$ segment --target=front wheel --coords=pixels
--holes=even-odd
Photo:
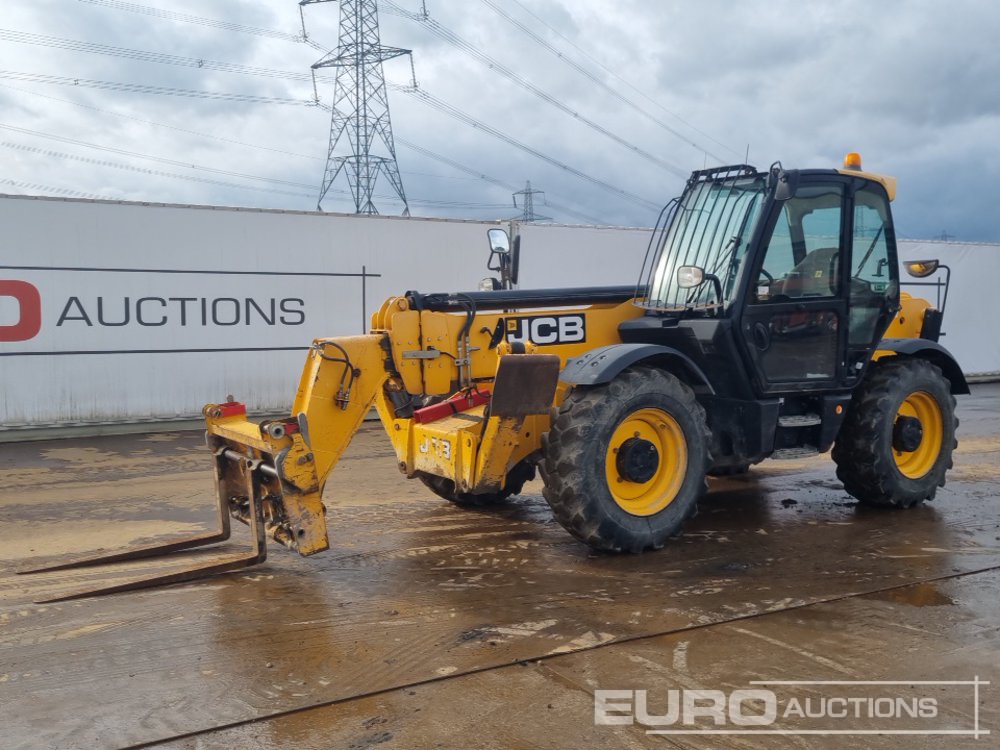
[[[908,508],[934,498],[937,488],[945,485],[946,473],[952,466],[952,454],[957,445],[954,433],[959,422],[954,413],[955,403],[949,383],[938,367],[923,359],[902,359],[874,366],[852,401],[833,450],[838,476],[848,493],[866,505]]]
[[[636,552],[663,547],[668,538],[678,533],[686,519],[695,512],[697,501],[705,489],[705,471],[708,460],[708,433],[704,411],[689,387],[672,375],[651,367],[636,367],[626,371],[606,385],[574,389],[559,408],[549,432],[543,439],[543,458],[539,465],[545,484],[544,495],[559,523],[578,539],[599,550]]]

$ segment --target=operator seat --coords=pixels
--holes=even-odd
[[[826,247],[814,250],[792,269],[784,279],[777,280],[772,286],[771,297],[780,294],[792,298],[837,296],[839,288],[839,247]]]

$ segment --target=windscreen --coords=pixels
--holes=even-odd
[[[640,280],[641,304],[652,309],[665,310],[680,310],[723,305],[734,296],[747,246],[764,200],[765,182],[763,175],[735,176],[726,173],[691,182],[682,197],[668,206],[654,235],[647,258]],[[694,265],[704,271],[704,283],[694,288],[681,288],[678,283],[678,268]]]

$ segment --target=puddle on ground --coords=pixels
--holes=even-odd
[[[946,595],[942,594],[935,583],[921,583],[903,588],[871,595],[870,598],[891,602],[897,604],[905,604],[918,607],[926,607],[954,605],[955,601]]]

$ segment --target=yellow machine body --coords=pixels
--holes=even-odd
[[[519,246],[500,229],[490,229],[491,270],[500,272],[490,291],[425,295],[415,292],[387,299],[373,316],[367,335],[316,339],[309,349],[290,416],[254,423],[238,401],[206,405],[207,442],[215,461],[219,529],[162,545],[93,556],[56,568],[125,560],[227,540],[231,516],[251,526],[252,550],[240,557],[77,594],[105,593],[186,580],[264,561],[268,537],[305,556],[330,547],[322,493],[328,478],[374,407],[392,445],[400,472],[459,505],[491,504],[518,492],[539,467],[553,515],[572,535],[598,550],[638,552],[663,546],[694,510],[708,474],[741,472],[765,458],[790,458],[831,450],[846,490],[863,502],[911,507],[943,485],[954,441],[953,394],[969,392],[963,374],[951,355],[937,343],[943,312],[899,290],[896,248],[888,202],[895,196],[895,179],[861,171],[860,155],[850,153],[843,170],[832,176],[825,170],[785,171],[777,164],[765,174],[743,164],[693,172],[683,196],[663,211],[636,287],[596,287],[518,291]],[[863,207],[883,222],[868,244],[806,247],[802,218],[811,211],[841,210],[841,226],[851,226],[852,191],[865,189]],[[795,227],[802,257],[773,275],[764,268],[779,217],[785,217],[792,252]],[[907,262],[910,274],[920,279],[947,267],[932,259]],[[842,274],[851,284],[834,289],[839,248],[851,254]],[[795,284],[812,258],[816,292]],[[797,204],[796,191],[818,185],[827,192],[805,197]],[[898,404],[888,411],[882,393],[896,388]]]
[[[499,491],[513,466],[542,450],[541,439],[550,428],[550,408],[559,406],[570,387],[550,378],[537,413],[506,416],[480,405],[427,423],[397,416],[392,393],[447,397],[462,391],[460,364],[467,359],[475,389],[489,391],[498,386],[501,360],[523,358],[504,343],[490,347],[495,328],[512,318],[509,312],[478,313],[469,336],[469,352],[460,352],[465,314],[411,309],[406,297],[389,298],[373,317],[370,335],[316,340],[308,354],[290,419],[273,436],[275,422],[258,424],[240,416],[218,416],[220,405],[208,405],[205,410],[210,446],[228,449],[274,467],[281,487],[280,498],[271,486],[263,499],[268,536],[305,556],[328,549],[322,488],[370,410],[374,407],[393,447],[400,471],[410,478],[421,473],[449,479],[460,493]],[[527,347],[557,363],[554,372],[564,368],[568,360],[596,348],[621,342],[618,325],[643,314],[643,309],[630,302],[557,310],[558,315],[583,315],[586,320],[586,342]],[[917,338],[929,303],[903,293],[900,309],[886,337]],[[243,488],[222,483],[218,491],[229,498]],[[344,387],[350,380],[349,366],[356,373],[346,399]],[[879,350],[873,358],[892,356],[895,352]]]

